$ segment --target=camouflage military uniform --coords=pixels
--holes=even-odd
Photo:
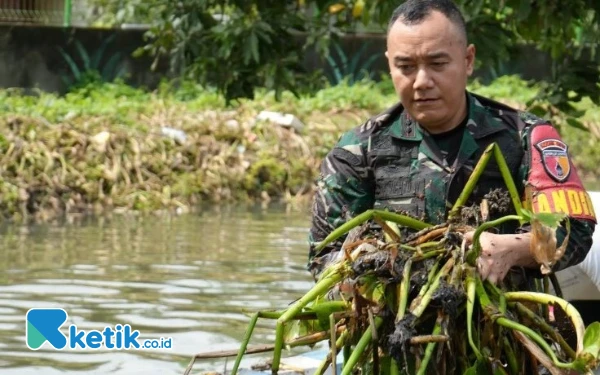
[[[388,210],[408,214],[433,224],[444,222],[449,210],[460,194],[475,165],[488,145],[496,141],[502,151],[519,192],[523,194],[529,179],[532,155],[530,136],[532,129],[539,125],[549,126],[541,119],[477,95],[467,92],[468,116],[459,145],[449,145],[459,150],[452,164],[446,162],[437,142],[413,120],[399,104],[370,119],[360,126],[342,135],[337,144],[322,162],[318,187],[313,206],[313,219],[309,237],[310,246],[309,269],[314,275],[319,273],[329,258],[340,249],[344,237],[328,246],[316,256],[314,247],[331,232],[350,218],[371,208]],[[556,266],[556,270],[579,263],[584,259],[591,246],[592,235],[596,221],[591,206],[586,206],[587,216],[571,215],[571,233],[566,254]],[[492,157],[468,203],[477,203],[494,188],[506,189],[496,162]],[[561,244],[565,234],[561,231],[558,239]],[[519,228],[513,227],[503,232],[513,232]]]

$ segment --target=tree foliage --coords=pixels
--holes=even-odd
[[[147,34],[149,44],[142,49],[156,58],[168,55],[171,64],[181,75],[219,89],[230,100],[252,96],[256,87],[263,87],[275,90],[278,94],[285,90],[297,91],[308,84],[309,78],[301,67],[308,48],[312,47],[325,58],[328,54],[331,42],[343,34],[365,28],[384,32],[392,12],[401,2],[389,0],[179,0],[96,0],[106,12],[112,11],[121,17],[117,22],[123,22],[127,14],[142,17],[152,26]],[[516,51],[526,44],[532,49],[548,53],[552,58],[551,77],[545,81],[539,94],[530,104],[531,109],[541,115],[550,116],[560,112],[577,117],[578,113],[569,102],[588,96],[596,103],[600,103],[600,73],[596,49],[600,40],[600,2],[596,0],[547,0],[543,1],[499,0],[457,0],[465,16],[470,39],[477,46],[478,66],[494,75],[502,75]]]

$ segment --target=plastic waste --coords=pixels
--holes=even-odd
[[[181,130],[164,126],[160,128],[163,135],[173,139],[181,144],[185,143],[187,136],[185,132]]]
[[[261,111],[256,118],[258,120],[265,120],[270,121],[284,127],[290,127],[295,129],[299,133],[301,132],[305,125],[295,116],[291,114],[286,114],[278,112],[268,111]]]

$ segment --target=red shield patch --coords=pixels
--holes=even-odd
[[[556,139],[546,139],[537,143],[536,147],[540,152],[542,157],[541,160],[548,175],[558,182],[564,182],[569,176],[571,171],[570,162],[568,155],[568,146],[560,140]]]

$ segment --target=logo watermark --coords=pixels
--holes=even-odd
[[[142,339],[138,330],[133,330],[129,324],[117,324],[113,327],[108,326],[101,330],[79,330],[75,324],[71,324],[68,328],[68,336],[61,331],[63,324],[67,321],[68,315],[64,309],[56,308],[31,308],[26,315],[26,343],[28,348],[32,350],[38,350],[47,342],[55,349],[104,349],[125,350],[154,349],[159,350],[172,348],[172,338]]]

